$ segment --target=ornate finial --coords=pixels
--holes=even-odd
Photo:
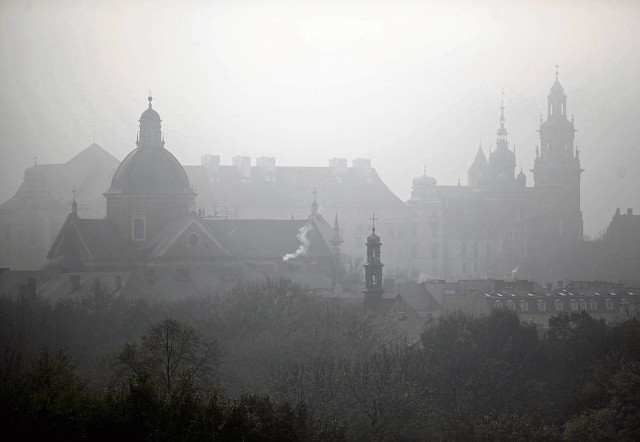
[[[76,196],[77,190],[75,185],[74,184],[72,191],[73,197],[73,201],[75,204],[76,200]]]
[[[370,219],[372,222],[372,232],[376,233],[375,232],[375,221],[378,219],[375,217],[375,213],[373,213],[371,218]]]
[[[543,116],[544,115],[540,114],[540,125],[544,124],[543,123]]]
[[[316,196],[318,192],[317,191],[315,185],[312,192],[313,196],[313,203],[316,204]]]
[[[151,90],[149,90],[149,94],[148,98],[149,104],[149,108],[153,107],[152,106],[152,95]]]
[[[502,89],[501,96],[501,113],[500,122],[503,123],[504,123],[505,119],[504,114],[504,89]]]
[[[37,164],[37,156],[32,157],[34,158],[34,166],[38,165]]]
[[[558,69],[559,67],[557,63],[555,66],[555,73],[556,81],[558,81]]]
[[[460,178],[458,178],[457,185],[460,186],[461,186],[461,182]]]
[[[423,176],[426,175],[426,165],[423,165]]]

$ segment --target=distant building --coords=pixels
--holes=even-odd
[[[119,164],[118,160],[101,147],[94,143],[63,164],[37,164],[25,170],[24,181],[13,197],[0,206],[0,267],[7,267],[18,270],[35,270],[40,268],[47,262],[46,254],[68,213],[73,196],[72,190],[77,188],[77,197],[81,202],[78,207],[79,215],[85,217],[101,217],[105,215],[104,192],[108,183]]]
[[[384,183],[368,159],[354,159],[350,168],[344,158],[332,158],[326,167],[278,166],[274,157],[258,157],[253,165],[250,157],[238,156],[234,157],[231,165],[221,165],[219,155],[203,155],[201,166],[184,166],[190,181],[198,193],[196,204],[209,216],[244,219],[305,219],[308,215],[308,202],[311,195],[317,192],[323,213],[339,217],[343,243],[341,247],[342,253],[355,257],[361,255],[361,245],[366,239],[369,227],[366,221],[374,210],[379,215],[378,231],[386,237],[387,268],[404,270],[408,268],[409,258],[406,245],[409,234],[407,227],[407,206]]]
[[[444,312],[460,311],[477,316],[488,315],[493,309],[506,309],[516,312],[522,321],[534,323],[542,327],[547,327],[550,318],[559,314],[584,311],[595,318],[601,318],[611,322],[623,320],[640,312],[640,290],[628,287],[623,284],[598,281],[575,281],[565,284],[561,282],[553,290],[549,285],[545,288],[534,282],[523,280],[510,281],[498,280],[462,280],[455,283],[448,283],[444,281],[432,280],[426,283],[426,288],[442,306]]]
[[[442,186],[425,173],[414,179],[411,198],[407,202],[410,214],[409,220],[411,268],[426,278],[445,279],[449,281],[471,278],[510,278],[516,274],[543,280],[555,280],[559,259],[564,250],[582,241],[582,216],[580,208],[580,169],[579,151],[574,145],[574,123],[567,118],[566,96],[557,76],[548,96],[548,112],[546,121],[541,120],[540,133],[541,148],[537,150],[533,171],[534,187],[527,187],[523,170],[515,174],[516,161],[515,146],[510,150],[503,104],[501,109],[494,151],[490,149],[488,161],[480,145],[469,170],[467,185]]]

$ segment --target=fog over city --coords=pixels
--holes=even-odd
[[[495,144],[502,90],[510,144],[516,146],[517,170],[522,166],[530,184],[541,114],[546,117],[546,97],[553,82],[556,63],[567,98],[567,111],[575,117],[576,145],[581,151],[584,234],[593,237],[605,228],[617,207],[639,207],[640,180],[634,170],[640,159],[637,105],[640,100],[640,3],[633,1],[424,1],[184,1],[99,2],[63,1],[7,1],[0,3],[0,202],[12,197],[22,180],[24,168],[37,163],[63,163],[94,141],[121,160],[134,147],[138,116],[151,89],[155,107],[161,114],[167,147],[184,165],[199,164],[202,153],[219,154],[224,165],[235,155],[276,157],[277,165],[326,166],[329,158],[370,158],[381,179],[403,200],[409,199],[412,179],[425,171],[443,184],[463,183],[480,141],[486,151]]]
[[[109,441],[538,441],[640,440],[640,123],[640,1],[450,0],[183,0],[0,0],[0,411],[4,434],[19,435],[20,440]]]

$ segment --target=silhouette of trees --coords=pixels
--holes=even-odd
[[[129,369],[133,374],[139,376],[145,373],[159,381],[170,395],[171,391],[178,378],[190,383],[197,375],[204,379],[209,375],[218,358],[218,349],[216,343],[205,339],[190,325],[181,323],[172,319],[165,319],[151,325],[146,334],[142,337],[140,345],[127,343],[117,359],[122,366]]]

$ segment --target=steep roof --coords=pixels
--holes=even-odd
[[[0,206],[0,209],[23,209],[29,206],[48,207],[58,207],[63,206],[70,202],[73,196],[71,192],[74,186],[78,191],[76,197],[82,207],[84,203],[90,202],[104,205],[102,194],[108,187],[108,183],[120,163],[117,159],[97,144],[93,143],[64,164],[46,164],[33,166],[25,170],[25,179],[12,198]],[[103,213],[96,213],[91,216],[99,216]]]
[[[479,172],[486,171],[488,167],[488,162],[486,157],[481,146],[480,145],[477,152],[473,162],[469,170],[471,172]]]
[[[206,220],[211,229],[232,247],[239,256],[246,258],[279,258],[291,253],[295,253],[303,244],[301,236],[305,237],[310,242],[304,256],[311,257],[322,257],[331,256],[330,250],[315,223],[305,220]]]
[[[220,166],[218,172],[214,175],[209,174],[204,166],[185,166],[185,170],[198,195],[199,205],[206,208],[217,206],[238,206],[242,217],[242,207],[250,207],[260,209],[279,207],[286,209],[293,208],[308,208],[314,186],[322,197],[322,203],[325,207],[350,209],[376,207],[383,208],[405,208],[404,204],[386,185],[372,167],[368,176],[362,176],[356,168],[350,167],[338,172],[329,167],[276,166],[273,173],[267,173],[257,166],[251,167],[249,177],[243,178],[235,166]]]

